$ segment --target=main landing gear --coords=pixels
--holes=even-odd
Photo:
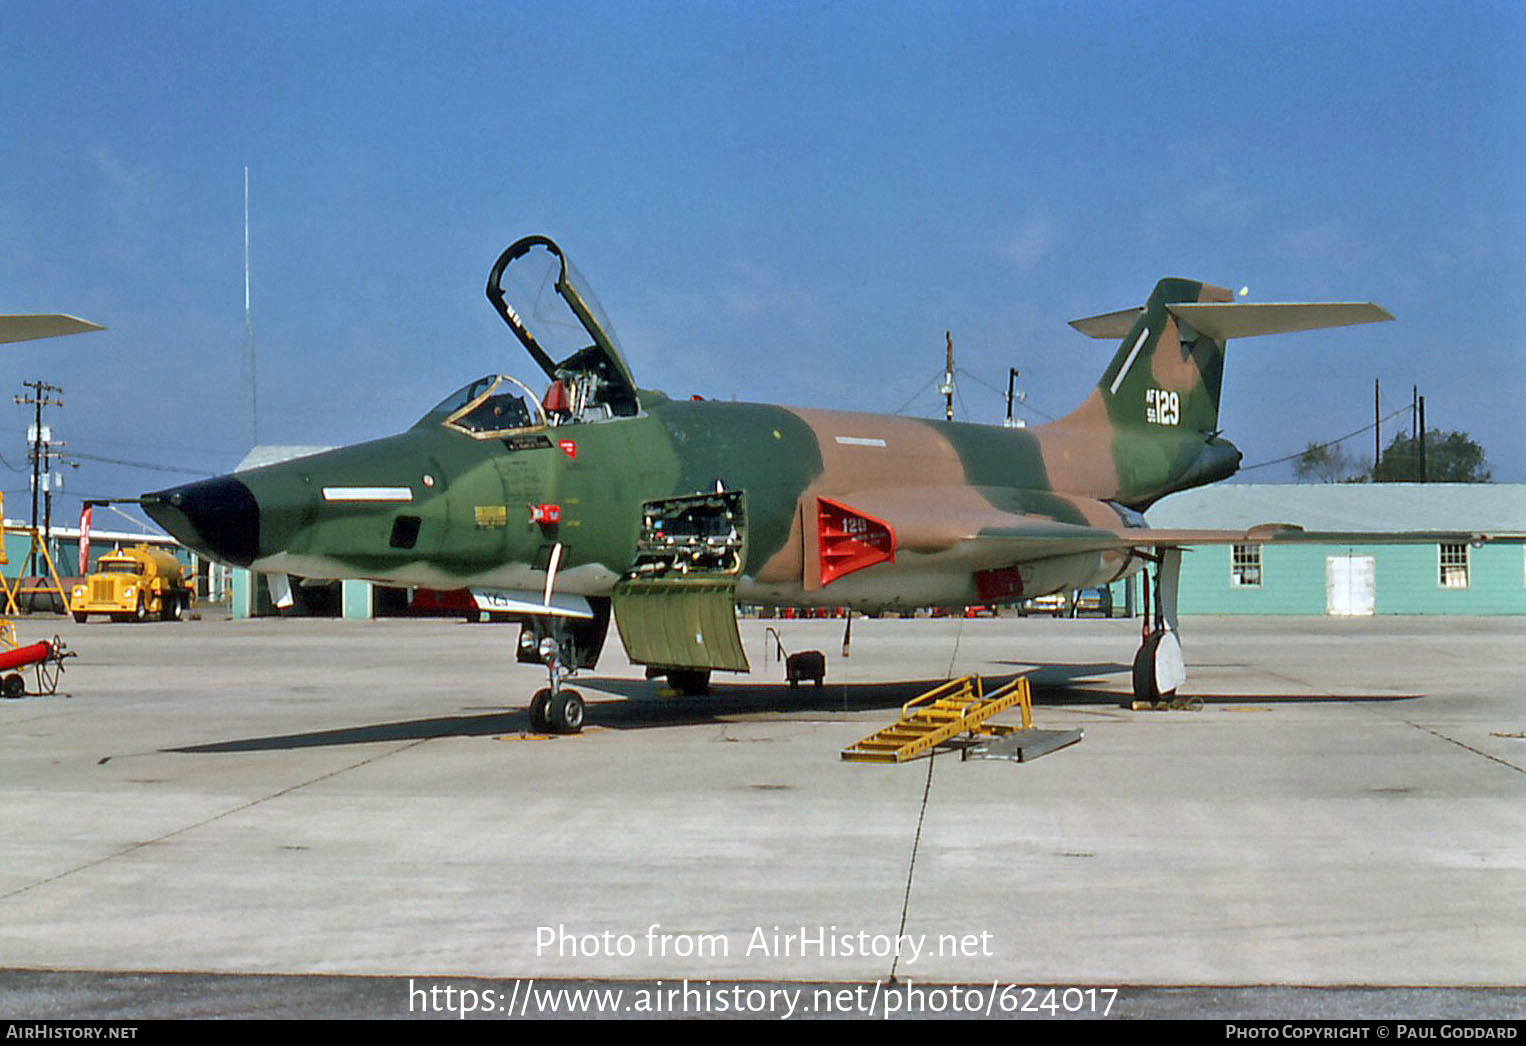
[[[710,694],[711,669],[701,669],[670,668],[648,665],[645,670],[646,679],[651,680],[660,678],[664,680],[668,689],[678,696],[689,697],[702,697]]]
[[[1173,699],[1177,690],[1187,679],[1178,634],[1177,599],[1182,551],[1178,548],[1162,548],[1154,559],[1157,564],[1152,616],[1150,600],[1147,595],[1142,644],[1134,658],[1132,671],[1133,707],[1137,710],[1156,707]]]

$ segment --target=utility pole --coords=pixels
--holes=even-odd
[[[1419,453],[1419,406],[1418,385],[1412,385],[1412,398],[1411,439],[1410,455],[1411,463],[1411,481],[1418,481]]]
[[[1025,427],[1024,420],[1014,417],[1014,402],[1025,402],[1025,393],[1016,389],[1015,385],[1020,373],[1018,368],[1009,368],[1009,380],[1006,398],[1006,416],[1004,422],[1004,428]]]
[[[1374,432],[1374,440],[1375,452],[1373,465],[1374,477],[1381,463],[1381,422],[1380,399],[1380,379],[1374,379],[1374,415],[1375,419]]]
[[[953,421],[953,397],[955,389],[954,380],[954,367],[951,331],[946,331],[946,371],[943,383],[938,390],[945,396],[945,416],[947,421]]]
[[[32,392],[30,396],[14,396],[14,401],[18,404],[34,406],[34,423],[29,434],[29,454],[32,466],[31,505],[30,525],[35,535],[37,529],[39,484],[42,476],[48,474],[41,471],[45,466],[46,448],[51,440],[51,433],[42,424],[43,406],[63,406],[62,398],[53,398],[52,394],[62,394],[62,389],[39,380],[22,384]],[[35,575],[36,542],[35,538],[29,550],[27,572],[30,577]]]
[[[66,446],[64,441],[45,439],[42,445],[43,460],[42,477],[44,488],[44,519],[42,535],[44,544],[49,550],[49,556],[54,555],[51,543],[51,520],[53,495],[55,491],[63,491],[63,474],[54,472],[52,467],[68,465],[74,468],[78,468],[78,463],[67,461],[58,449]]]
[[[1418,425],[1419,429],[1418,444],[1419,474],[1419,480],[1422,484],[1428,481],[1425,426],[1425,397],[1418,397]]]

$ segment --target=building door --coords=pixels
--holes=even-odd
[[[1343,556],[1329,556],[1326,561],[1327,614],[1345,616],[1366,616],[1374,614],[1375,600],[1375,557],[1348,554]]]

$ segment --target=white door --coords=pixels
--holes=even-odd
[[[1375,598],[1375,561],[1373,556],[1344,555],[1327,557],[1326,570],[1327,614],[1347,616],[1365,616],[1374,614]]]

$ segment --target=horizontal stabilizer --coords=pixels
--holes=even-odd
[[[1125,337],[1145,310],[1142,306],[1098,315],[1070,321],[1070,326],[1091,338],[1116,340]]]
[[[1344,326],[1392,320],[1391,313],[1370,302],[1293,303],[1198,303],[1167,303],[1166,308],[1179,320],[1221,343],[1228,339]],[[1071,321],[1071,327],[1093,338],[1114,340],[1126,337],[1144,311],[1143,306]]]
[[[102,326],[66,314],[19,314],[15,315],[0,315],[0,344],[47,338],[107,329]]]
[[[1181,321],[1221,343],[1229,339],[1336,327],[1393,320],[1386,310],[1370,302],[1332,302],[1328,303],[1170,303],[1166,308]]]

